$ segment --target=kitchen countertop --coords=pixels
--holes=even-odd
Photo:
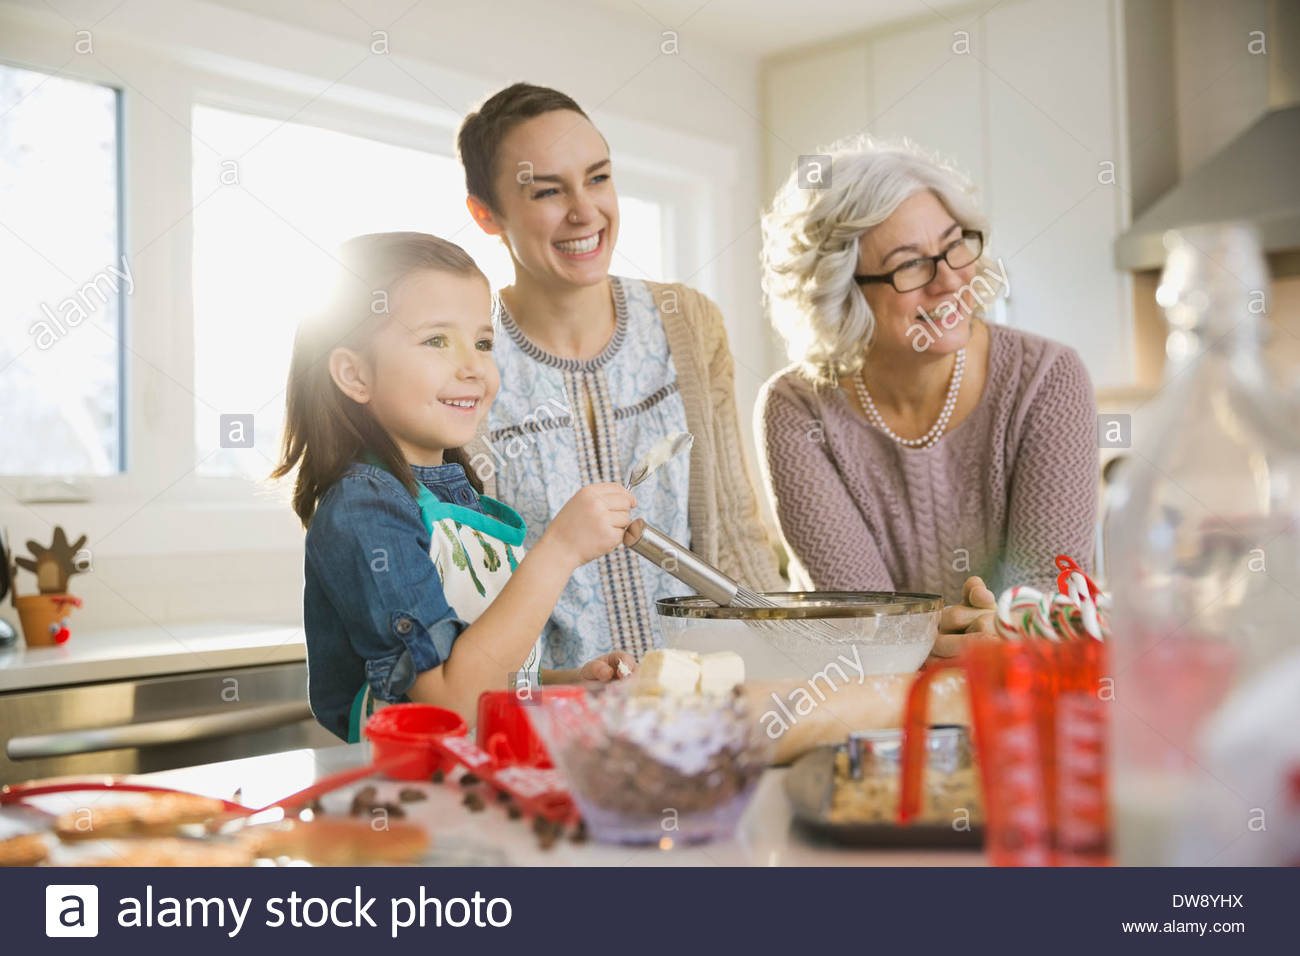
[[[667,849],[559,841],[549,850],[541,850],[526,821],[510,821],[501,805],[491,802],[481,812],[472,812],[461,803],[461,789],[452,783],[419,785],[373,777],[324,797],[323,806],[326,813],[345,813],[354,791],[369,783],[377,786],[379,802],[397,802],[397,790],[415,785],[425,790],[429,799],[404,805],[412,820],[429,820],[434,849],[429,863],[509,865],[644,866],[680,865],[777,866],[968,866],[985,864],[984,854],[974,850],[879,850],[840,847],[816,841],[796,828],[784,790],[785,768],[768,769],[732,840]],[[328,773],[365,764],[370,758],[368,743],[313,749],[305,749],[142,775],[141,779],[161,785],[228,799],[239,789],[242,804],[259,807],[301,789]]]
[[[70,640],[62,646],[27,648],[21,641],[16,647],[0,649],[0,693],[58,686],[306,660],[305,641],[301,627],[270,626],[249,624],[202,623],[86,631],[75,631]]]

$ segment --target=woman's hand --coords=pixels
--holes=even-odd
[[[558,548],[575,568],[610,552],[622,542],[624,531],[631,522],[630,510],[637,505],[634,496],[621,485],[610,483],[599,483],[583,487],[565,504],[547,528],[538,544],[539,550],[544,543],[551,547]]]
[[[996,598],[979,576],[971,576],[964,582],[962,604],[945,607],[942,612],[939,625],[939,636],[931,653],[935,657],[952,657],[959,653],[969,634],[995,634]]]
[[[596,658],[583,664],[578,673],[578,679],[605,682],[629,677],[637,670],[637,663],[631,654],[621,651],[615,651]]]

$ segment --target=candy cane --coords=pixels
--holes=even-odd
[[[1090,638],[1100,640],[1109,639],[1109,629],[1104,612],[1109,608],[1109,597],[1086,575],[1075,561],[1065,554],[1055,557],[1058,593],[1048,596],[1029,586],[1014,586],[1003,591],[996,604],[995,631],[1006,640],[1024,640],[1038,638],[1056,641]]]
[[[1021,587],[1014,590],[1011,606],[1014,613],[1018,609],[1022,618],[1024,632],[1028,635],[1053,640],[1060,640],[1051,620],[1051,598],[1030,587]]]
[[[1013,590],[1009,588],[1002,592],[997,601],[997,612],[995,620],[995,631],[1003,638],[1007,640],[1021,640],[1020,635],[1017,631],[1011,616],[1010,605]]]
[[[1086,575],[1077,563],[1067,555],[1061,554],[1054,559],[1055,565],[1058,569],[1057,584],[1058,590],[1062,593],[1068,593],[1068,581],[1071,575],[1078,574],[1086,585],[1090,599],[1097,603],[1101,598],[1102,592],[1100,587]]]
[[[1051,605],[1051,619],[1057,633],[1063,638],[1077,640],[1088,636],[1082,625],[1082,616],[1080,608],[1073,598],[1068,595],[1058,593],[1053,595]]]
[[[1037,637],[1056,640],[1056,633],[1050,619],[1050,602],[1042,593],[1031,587],[1017,586],[1004,591],[997,603],[996,631],[1005,639],[1014,640],[1031,639]]]
[[[1098,612],[1098,601],[1104,598],[1099,586],[1087,576],[1072,558],[1062,554],[1055,557],[1055,563],[1060,572],[1057,578],[1058,590],[1069,597],[1078,607],[1081,613],[1083,626],[1088,635],[1099,641],[1104,640],[1109,628],[1105,628]]]

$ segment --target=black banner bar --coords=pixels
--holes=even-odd
[[[1295,952],[1300,908],[1300,870],[1052,869],[694,869],[672,868],[575,869],[264,868],[243,869],[56,869],[0,870],[0,903],[6,952],[28,952],[22,946],[73,948],[80,937],[109,944],[114,952],[155,952],[159,946],[180,945],[185,956],[237,949],[242,953],[283,952],[286,946],[320,952],[358,952],[357,947],[473,947],[474,952],[708,952],[879,952],[884,945],[910,953],[962,952]]]

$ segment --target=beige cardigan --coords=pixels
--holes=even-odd
[[[754,486],[745,461],[735,402],[733,362],[720,309],[704,295],[684,285],[648,282],[659,312],[677,374],[688,426],[695,439],[691,454],[688,517],[691,532],[690,549],[739,582],[757,590],[781,591],[787,586],[780,575],[772,544],[761,520]],[[468,461],[493,461],[486,437],[486,416],[475,439],[463,450]],[[487,495],[495,497],[496,485],[494,468],[478,475]]]

